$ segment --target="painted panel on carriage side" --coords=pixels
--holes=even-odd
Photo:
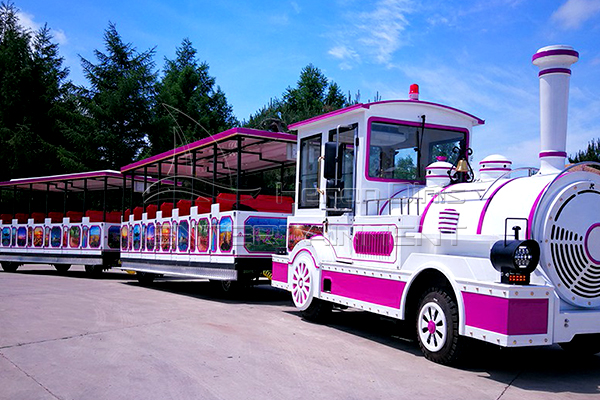
[[[244,246],[248,252],[274,252],[280,248],[285,248],[287,218],[274,218],[255,216],[248,218],[245,222]]]
[[[108,247],[112,249],[118,249],[119,247],[119,242],[120,226],[116,225],[115,225],[108,227]]]
[[[232,239],[233,241],[233,230],[232,221],[231,217],[222,217],[219,223],[219,247],[222,252],[230,252],[233,246]]]
[[[6,227],[2,229],[2,245],[6,247],[10,246],[11,244],[11,229],[8,227]]]
[[[302,240],[309,239],[314,236],[323,234],[323,229],[322,225],[310,224],[290,224],[288,231],[288,251],[292,251],[296,244]]]
[[[33,235],[33,243],[34,247],[41,247],[43,246],[44,236],[44,231],[43,227],[39,226],[34,228]]]
[[[52,227],[50,235],[50,242],[51,246],[56,248],[60,247],[61,241],[61,237],[62,231],[60,227]]]
[[[184,220],[180,222],[179,227],[177,234],[177,244],[179,252],[184,252],[188,250],[189,242],[189,225],[188,221]]]
[[[199,252],[207,252],[209,248],[209,236],[210,232],[209,225],[209,221],[207,218],[203,218],[198,221],[197,230],[197,248]]]
[[[101,230],[100,226],[96,225],[94,225],[90,227],[89,234],[89,246],[92,248],[96,248],[100,247],[101,241]]]

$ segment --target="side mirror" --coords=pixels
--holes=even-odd
[[[337,179],[336,175],[337,153],[338,151],[336,142],[325,142],[324,169],[324,178],[328,180],[332,180]],[[339,173],[342,171],[338,171],[338,175]]]

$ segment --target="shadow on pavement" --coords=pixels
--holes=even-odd
[[[237,304],[241,303],[248,304],[259,304],[284,306],[293,306],[289,292],[274,288],[267,284],[262,284],[237,290],[233,293],[223,293],[210,282],[205,280],[174,279],[159,280],[148,284],[141,284],[136,281],[132,281],[124,282],[124,284],[148,288],[154,290],[158,290],[171,293],[188,296],[200,299],[225,303]]]
[[[600,354],[584,356],[566,352],[559,345],[536,347],[514,348],[503,348],[467,338],[464,352],[458,363],[450,368],[473,372],[482,378],[504,383],[509,387],[513,387],[528,391],[554,393],[600,394]],[[368,312],[356,310],[334,311],[324,325],[364,338],[419,357],[423,357],[412,331],[412,324],[402,321],[391,320]],[[299,311],[287,311],[291,314],[301,317]]]

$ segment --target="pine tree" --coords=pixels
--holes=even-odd
[[[287,125],[344,107],[348,105],[346,97],[335,82],[330,82],[320,69],[311,64],[302,69],[296,88],[288,87],[283,94],[282,100],[275,99],[252,115],[244,125],[255,128],[282,131],[287,130]]]
[[[83,58],[81,60],[85,75],[90,85],[90,89],[78,88],[83,96],[81,101],[84,114],[91,120],[89,124],[94,127],[86,137],[79,137],[79,142],[84,141],[90,151],[97,151],[99,159],[97,167],[118,169],[136,159],[142,152],[147,143],[147,132],[151,129],[153,100],[156,77],[153,60],[154,49],[138,53],[131,43],[124,43],[114,24],[110,23],[104,34],[105,53],[98,50],[94,51],[98,62],[95,64]]]
[[[65,168],[71,161],[67,151],[58,151],[69,147],[62,134],[61,119],[69,112],[63,103],[64,89],[69,70],[62,66],[63,60],[58,53],[58,45],[53,43],[49,28],[45,26],[37,32],[28,31],[19,24],[16,7],[11,3],[1,3],[0,8],[0,154],[5,166],[0,173],[3,178],[30,176],[63,172]]]
[[[156,123],[150,137],[153,154],[167,150],[217,133],[237,125],[238,121],[234,118],[232,107],[228,103],[225,95],[219,86],[215,87],[216,79],[209,74],[209,65],[205,62],[198,62],[197,53],[190,40],[186,38],[176,50],[176,58],[172,60],[166,59],[162,80],[157,84],[156,115]]]
[[[597,139],[589,141],[587,149],[578,151],[574,157],[569,157],[569,162],[573,163],[577,163],[587,161],[591,161],[600,162],[600,139]]]

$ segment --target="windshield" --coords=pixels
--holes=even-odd
[[[460,141],[466,137],[465,132],[442,129],[426,128],[421,132],[421,126],[417,126],[378,122],[371,122],[369,142],[368,178],[418,181],[424,179],[425,166],[437,161],[437,157],[445,157],[450,164],[455,162],[459,152],[453,149],[460,147]]]

